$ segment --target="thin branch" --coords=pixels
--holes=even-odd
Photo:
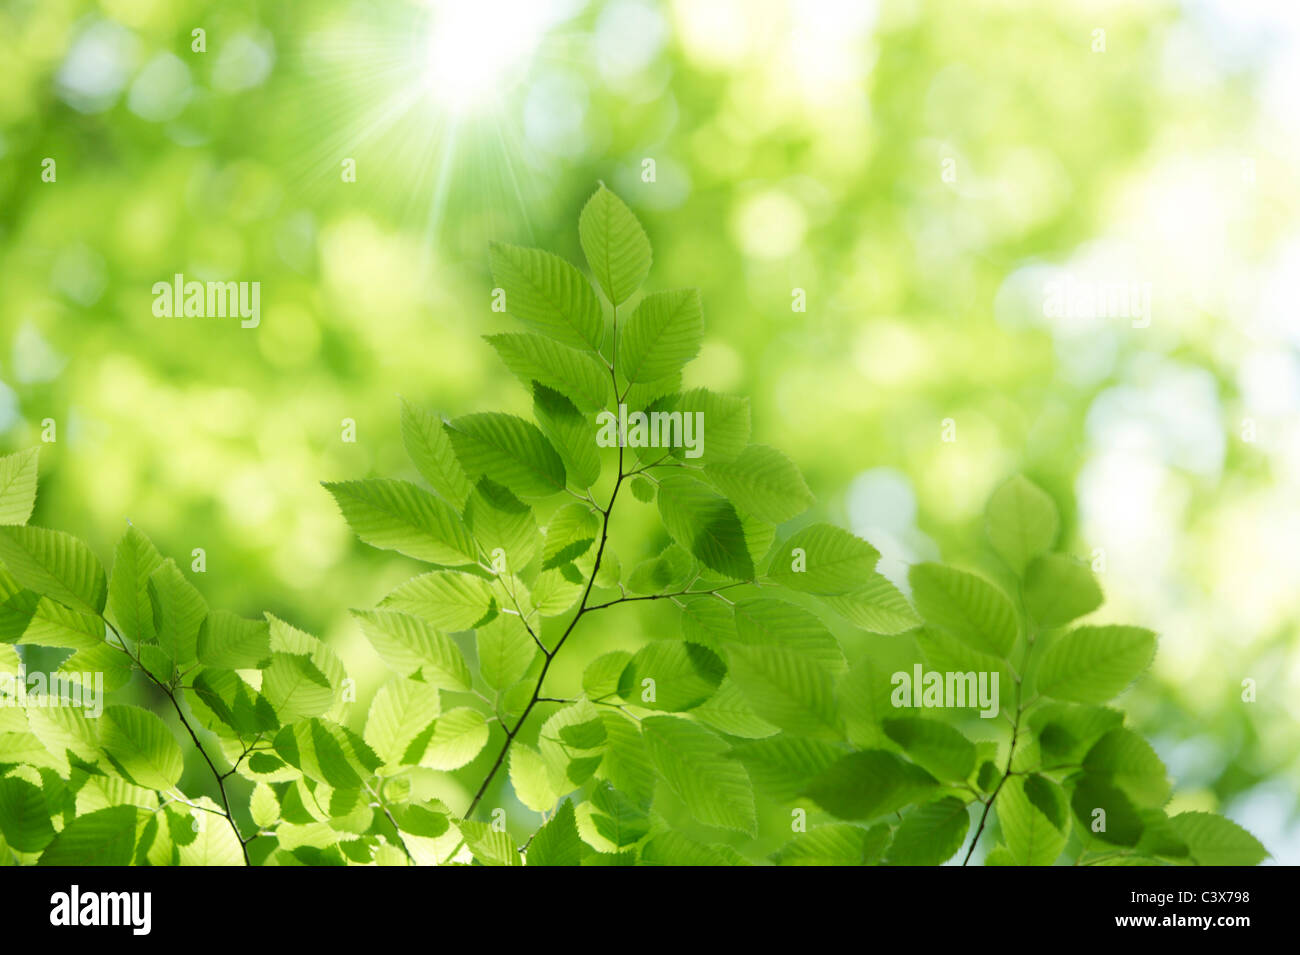
[[[624,471],[624,448],[620,440],[618,451],[618,474],[606,507],[601,509],[602,521],[600,541],[592,568],[576,613],[553,648],[548,651],[543,647],[544,661],[529,701],[513,727],[505,727],[506,738],[491,767],[477,790],[463,816],[467,820],[472,816],[502,765],[513,742],[533,709],[540,700],[542,687],[552,663],[580,621],[589,609],[587,604],[600,569],[604,552],[608,542],[610,519],[620,487],[627,476]],[[610,367],[616,394],[618,385],[615,369],[617,350],[617,305],[614,311],[614,343]]]
[[[684,590],[657,594],[618,598],[609,602],[588,607],[587,611],[592,612],[620,604],[641,601],[648,601],[698,595],[703,596],[717,595],[721,591],[753,583],[753,581],[739,581],[706,590]]]
[[[414,865],[415,861],[404,840],[396,820],[382,796],[384,781],[381,781],[378,792],[367,782],[363,783],[366,789],[375,799],[379,807],[392,826],[397,837],[398,844],[410,862]]]
[[[506,586],[504,579],[498,575],[497,580],[508,595],[514,605],[516,614],[530,636],[538,647],[544,653],[548,653],[547,649],[538,635],[529,624],[527,617],[520,606],[515,593],[510,587]]]
[[[181,723],[185,728],[211,771],[216,781],[224,810],[223,814],[239,842],[245,866],[251,866],[251,862],[247,849],[248,840],[244,839],[234,819],[228,795],[225,788],[224,777],[216,767],[187,718],[172,688],[158,679],[130,653],[124,637],[107,618],[102,618],[119,641],[121,650],[138,664],[142,670],[163,692],[171,702]]]
[[[249,754],[253,752],[258,743],[261,739],[262,734],[260,732],[254,739],[243,751],[234,762],[231,769],[221,776],[223,779],[232,775],[237,771],[240,764]]]
[[[462,836],[460,840],[440,865],[445,865],[451,862],[461,847],[465,845],[465,840]]]
[[[638,722],[643,721],[641,717],[631,711],[627,704],[609,702],[602,699],[590,701],[596,705],[602,705],[617,709]]]
[[[609,504],[603,512],[601,538],[593,567],[577,612],[552,650],[544,652],[544,662],[529,702],[513,727],[506,729],[506,738],[495,760],[464,814],[463,818],[469,819],[480,802],[501,766],[512,744],[534,707],[540,700],[541,690],[553,661],[578,623],[588,611],[587,603],[599,570],[608,538],[610,514],[623,479],[621,460],[622,452],[620,447],[620,463],[619,474],[612,492]]]
[[[1012,768],[1022,717],[1027,707],[1037,700],[1037,696],[1027,704],[1022,704],[1023,682],[1018,673],[1014,671],[1016,687],[1015,717],[1012,721],[1012,733],[1006,766],[1001,778],[985,803],[977,829],[962,863],[963,867],[968,863],[985,828],[989,814],[998,795],[1009,778],[1013,775]],[[1021,663],[1021,669],[1027,671],[1028,663],[1037,635],[1036,630],[1031,629],[1027,634],[1025,651]],[[1023,607],[1023,587],[1020,598]]]

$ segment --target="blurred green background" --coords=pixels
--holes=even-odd
[[[1221,809],[1254,832],[1281,862],[1300,863],[1300,633],[1300,231],[1296,226],[1300,145],[1300,9],[1263,0],[968,2],[780,0],[195,3],[177,0],[2,0],[0,37],[0,444],[5,452],[42,443],[42,489],[33,521],[86,536],[106,560],[129,518],[185,568],[203,547],[207,572],[192,577],[214,605],[252,616],[267,608],[332,642],[369,699],[381,670],[346,608],[371,606],[415,565],[357,544],[318,481],[377,475],[414,477],[398,435],[398,395],[450,415],[493,408],[528,413],[526,395],[479,338],[510,324],[492,311],[485,244],[493,238],[549,248],[580,262],[575,217],[600,178],[638,211],[656,248],[650,287],[700,286],[709,334],[686,382],[751,396],[755,440],[782,448],[803,468],[824,516],[876,543],[892,576],[918,558],[960,559],[978,546],[982,502],[1006,474],[1022,469],[1058,496],[1071,551],[1099,563],[1109,618],[1151,627],[1162,635],[1154,672],[1122,701],[1178,780],[1174,809]],[[188,279],[261,282],[261,323],[153,316],[151,287],[179,272]],[[1150,290],[1150,326],[1117,315],[1049,315],[1048,290],[1068,280]],[[585,648],[634,643],[664,618],[627,612],[584,635]],[[655,549],[649,513],[629,516],[618,552],[625,567]]]

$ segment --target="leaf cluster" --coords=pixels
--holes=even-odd
[[[1090,567],[1055,549],[1060,528],[1055,502],[1026,478],[1012,477],[987,504],[987,538],[998,561],[987,574],[932,562],[911,567],[906,594],[876,570],[881,555],[870,543],[832,524],[802,519],[814,499],[797,467],[777,449],[752,443],[746,399],[682,385],[682,369],[699,351],[705,326],[697,290],[641,291],[652,265],[651,243],[631,210],[602,185],[581,212],[578,235],[592,277],[546,251],[493,245],[492,274],[521,330],[487,340],[532,399],[532,418],[488,411],[449,419],[404,402],[401,436],[421,483],[382,477],[325,484],[360,541],[425,565],[355,620],[391,674],[362,713],[339,658],[324,643],[272,616],[249,620],[209,608],[181,570],[132,527],[117,546],[111,578],[87,545],[61,532],[27,526],[37,486],[34,451],[0,460],[0,672],[17,672],[21,643],[69,650],[61,674],[102,673],[111,689],[138,675],[154,687],[170,722],[142,706],[109,705],[97,720],[72,705],[0,709],[0,829],[8,854],[21,863],[639,865],[930,865],[973,856],[986,829],[992,834],[986,864],[1257,864],[1266,854],[1260,843],[1225,817],[1166,811],[1172,788],[1161,760],[1110,703],[1150,666],[1157,637],[1141,627],[1078,624],[1103,602]],[[550,690],[553,663],[589,616],[607,625],[641,601],[671,605],[679,625],[632,651],[602,648],[582,662],[581,684]],[[976,698],[919,707],[878,650],[889,642],[913,649],[920,669],[997,680],[996,720],[981,719]],[[678,447],[599,446],[595,413],[700,414],[704,439],[697,457]],[[610,535],[615,507],[653,508],[668,545],[650,553]],[[220,797],[185,795],[183,739]],[[507,824],[514,803],[541,817],[524,832]]]

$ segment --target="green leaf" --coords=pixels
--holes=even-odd
[[[176,666],[171,656],[156,644],[145,644],[137,648],[139,660],[143,669],[159,682],[165,684],[170,684],[176,675]]]
[[[272,654],[271,664],[263,672],[262,693],[274,708],[281,721],[287,723],[302,719],[324,715],[334,703],[334,690],[329,680],[307,655],[277,652]]]
[[[1079,823],[1079,831],[1085,840],[1090,838],[1113,845],[1132,847],[1137,845],[1144,831],[1144,823],[1137,809],[1123,792],[1107,779],[1084,772],[1072,778],[1074,789],[1071,799],[1071,806]]]
[[[953,856],[963,843],[970,824],[969,811],[960,798],[948,796],[918,807],[905,815],[895,834],[889,850],[889,863],[895,865],[939,865]]]
[[[586,847],[578,835],[574,806],[571,801],[566,800],[540,830],[536,833],[526,854],[526,864],[530,866],[579,866]]]
[[[450,830],[448,813],[439,809],[443,804],[434,799],[431,804],[409,804],[393,811],[400,830],[405,833],[426,838],[437,838]]]
[[[669,787],[678,795],[694,817],[704,824],[755,834],[756,822],[752,785],[742,764],[726,756],[727,744],[718,736],[699,725],[677,717],[660,716],[643,719],[641,726],[653,764]]]
[[[772,523],[779,524],[807,510],[813,502],[813,496],[795,465],[779,451],[763,445],[749,445],[736,459],[708,464],[703,475],[741,510]]]
[[[232,829],[217,813],[222,811],[217,803],[207,796],[199,796],[193,802],[207,810],[195,810],[204,816],[202,825],[193,840],[178,846],[178,859],[181,866],[235,866],[244,864],[241,846]]]
[[[1103,707],[1053,702],[1046,702],[1035,707],[1027,718],[1047,765],[1065,765],[1078,764],[1096,740],[1110,730],[1123,724],[1123,713]]]
[[[633,569],[627,580],[627,589],[636,594],[655,594],[683,589],[699,569],[699,565],[680,545],[671,544],[658,555],[640,563]]]
[[[362,739],[340,724],[313,718],[283,728],[274,738],[273,745],[275,752],[289,764],[299,769],[309,778],[341,790],[357,789],[381,764],[381,760]]]
[[[760,718],[794,735],[833,740],[843,736],[835,697],[832,673],[820,660],[792,646],[735,643],[726,647],[727,671],[749,704]]]
[[[399,586],[380,602],[383,608],[418,616],[437,629],[455,632],[470,629],[489,616],[495,607],[491,586],[480,576],[452,571],[436,571],[412,578]]]
[[[1017,574],[1022,574],[1030,560],[1051,548],[1059,530],[1059,520],[1055,503],[1047,493],[1022,476],[1018,475],[1008,480],[993,494],[986,508],[986,530],[994,548]]]
[[[891,635],[914,629],[921,624],[921,619],[906,599],[890,581],[881,575],[874,573],[865,578],[865,584],[851,593],[820,596],[824,605],[843,616],[855,625],[872,633]]]
[[[31,735],[52,754],[71,755],[85,768],[85,764],[98,763],[100,758],[98,720],[86,715],[86,709],[81,707],[26,707],[26,716],[21,723],[31,730]],[[43,786],[48,786],[48,782],[43,782]]]
[[[208,668],[200,671],[193,677],[194,695],[188,698],[200,720],[216,732],[222,724],[241,735],[251,735],[272,731],[279,727],[280,721],[271,703],[234,671]]]
[[[1254,866],[1269,856],[1267,850],[1255,837],[1232,821],[1222,816],[1204,812],[1185,812],[1173,817],[1170,821],[1174,830],[1186,843],[1195,862],[1203,866]]]
[[[156,638],[152,606],[148,592],[148,582],[151,576],[163,563],[163,558],[145,535],[132,525],[119,541],[115,553],[112,577],[108,586],[108,608],[125,638],[139,642],[149,642]]]
[[[682,374],[678,372],[654,382],[630,383],[623,397],[623,402],[630,412],[656,410],[670,411],[680,396],[682,388]],[[656,451],[655,456],[659,456],[660,452]],[[738,402],[742,399],[731,399]]]
[[[702,645],[681,641],[655,641],[641,648],[628,663],[621,675],[618,685],[618,696],[649,709],[671,712],[681,712],[699,705],[712,696],[726,673],[726,667],[714,652]]]
[[[565,465],[552,445],[535,425],[513,415],[491,412],[463,416],[447,423],[445,427],[458,457],[471,482],[485,476],[523,497],[542,497],[562,491],[566,483]]]
[[[514,841],[508,833],[495,830],[491,825],[468,820],[463,820],[457,824],[465,840],[466,845],[479,863],[486,866],[521,866],[525,863]]]
[[[580,409],[592,410],[604,407],[610,395],[611,376],[605,364],[589,351],[579,351],[542,336],[522,333],[486,336],[486,340],[497,352],[508,369],[531,390],[533,381],[564,394]]]
[[[734,613],[728,604],[712,596],[680,598],[683,605],[681,620],[681,635],[685,639],[719,649],[725,641],[738,639]]]
[[[330,647],[312,635],[290,625],[268,612],[264,614],[270,628],[272,652],[306,655],[335,690],[340,688],[346,676],[342,663]]]
[[[68,534],[43,528],[24,526],[0,526],[0,558],[13,576],[22,586],[51,597],[75,609],[97,614],[103,611],[107,595],[107,584],[105,572],[99,560],[85,543]]]
[[[582,349],[599,350],[604,337],[604,323],[599,302],[589,282],[575,267],[562,258],[547,252],[500,243],[491,243],[489,251],[490,266],[495,283],[506,292],[506,311],[524,324],[565,344]]]
[[[439,692],[435,686],[400,677],[393,677],[381,687],[371,704],[364,731],[364,740],[386,766],[395,766],[405,762],[407,753],[416,739],[427,731],[440,712]]]
[[[890,672],[879,668],[868,656],[857,661],[842,679],[838,691],[849,741],[858,746],[868,748],[879,748],[886,738],[883,727],[884,720],[896,718],[900,711],[891,704],[892,682]]]
[[[394,550],[419,560],[451,566],[474,562],[477,558],[475,543],[457,513],[449,504],[409,482],[384,479],[323,483],[334,497],[346,521],[362,541],[379,549]]]
[[[269,624],[264,620],[251,620],[239,617],[226,611],[218,610],[207,615],[200,628],[197,640],[197,659],[206,666],[228,669],[259,669],[268,665],[271,657]]]
[[[389,611],[354,611],[353,615],[360,621],[363,631],[385,663],[401,676],[418,677],[433,686],[453,690],[468,691],[472,684],[468,666],[459,648],[451,638],[435,629],[426,621],[408,614]]]
[[[137,818],[140,812],[135,806],[119,805],[95,811],[75,818],[59,833],[43,852],[38,862],[39,866],[125,866],[131,863],[135,847],[137,834]]]
[[[1145,739],[1130,730],[1121,727],[1113,729],[1101,736],[1084,757],[1082,764],[1084,770],[1095,776],[1107,779],[1124,791],[1135,804],[1141,807],[1160,808],[1166,803],[1171,793],[1171,786],[1163,763]]]
[[[704,324],[699,290],[691,288],[648,293],[640,302],[630,318],[619,329],[618,369],[629,382],[650,382],[671,376],[697,355],[703,338]]]
[[[1053,554],[1039,558],[1030,563],[1026,571],[1024,594],[1026,608],[1035,621],[1044,629],[1059,627],[1098,608],[1103,600],[1103,595],[1089,568],[1070,556]]]
[[[809,784],[806,794],[832,815],[844,820],[867,820],[896,810],[929,794],[938,786],[938,782],[924,770],[887,751],[865,750],[844,756],[831,765]]]
[[[921,563],[910,568],[909,578],[917,608],[926,621],[947,631],[980,652],[1004,658],[1008,656],[1018,635],[1019,625],[1015,611],[1009,599],[992,584],[980,577],[939,564]]]
[[[470,484],[457,459],[449,438],[439,417],[408,403],[403,398],[401,418],[402,439],[407,452],[419,472],[440,496],[457,510],[462,509],[469,494]]]
[[[777,735],[766,739],[746,740],[734,745],[730,754],[743,763],[755,787],[778,802],[787,803],[795,801],[814,779],[844,755],[842,747],[818,740]]]
[[[798,835],[770,858],[779,866],[860,866],[872,864],[879,860],[890,840],[890,827],[883,825],[867,828],[845,823],[820,826]]]
[[[516,742],[510,747],[509,762],[509,776],[517,798],[523,804],[534,812],[543,813],[549,812],[555,805],[560,795],[551,784],[546,764],[539,752],[525,743]]]
[[[502,614],[477,630],[476,635],[480,675],[490,687],[503,690],[520,680],[526,673],[538,651],[538,646],[517,615]]]
[[[995,845],[987,854],[984,859],[983,865],[988,866],[992,866],[1003,867],[1016,865],[1010,852],[1005,845]]]
[[[751,424],[748,398],[720,394],[704,388],[695,388],[666,401],[668,411],[702,415],[703,425],[697,429],[698,459],[690,458],[686,448],[673,448],[674,457],[690,459],[704,466],[733,460],[741,455],[749,444]]]
[[[734,625],[730,633],[720,633],[720,641],[726,649],[734,646],[784,648],[816,661],[830,672],[839,673],[845,669],[846,664],[838,642],[816,615],[800,607],[782,600],[765,598],[737,601],[732,609]]]
[[[620,678],[632,656],[628,651],[611,651],[595,658],[585,668],[582,681],[583,692],[591,699],[597,700],[616,695]]]
[[[20,852],[37,852],[45,848],[55,836],[51,821],[51,814],[41,789],[26,780],[16,777],[0,778],[0,833],[7,845]]]
[[[867,542],[844,530],[825,523],[815,523],[797,532],[776,548],[765,575],[769,580],[798,591],[821,595],[849,594],[860,590],[875,577],[875,568],[880,556],[879,552]]]
[[[995,717],[997,708],[1014,707],[1016,682],[1015,676],[1006,660],[974,649],[970,644],[946,632],[926,627],[917,632],[915,640],[931,670],[945,674],[944,690],[946,695],[950,673],[954,695],[961,692],[965,709],[980,708],[981,714],[989,711],[980,699],[980,678],[982,674],[990,674],[985,685],[990,698],[988,706]],[[997,686],[993,688],[991,676],[997,673]],[[972,685],[967,675],[973,676],[977,682]],[[907,687],[900,686],[897,691],[903,693]]]
[[[136,706],[114,705],[105,708],[99,722],[99,744],[111,763],[124,778],[135,785],[154,790],[166,790],[178,784],[184,768],[183,756],[174,736],[160,718],[151,712]]]
[[[635,216],[623,201],[602,184],[581,210],[579,222],[580,243],[592,272],[612,304],[618,306],[628,299],[642,284],[649,272],[652,256],[649,240]]]
[[[602,720],[597,716],[581,723],[560,727],[559,736],[562,742],[571,748],[591,750],[602,747],[606,742],[608,737]]]
[[[273,825],[280,819],[281,809],[279,801],[274,792],[268,784],[259,782],[255,784],[253,791],[250,797],[250,814],[255,824],[264,829]]]
[[[534,400],[533,413],[541,431],[552,443],[564,463],[568,480],[577,488],[586,489],[595,484],[600,474],[601,464],[592,426],[569,398],[536,382],[533,389]]]
[[[643,475],[637,475],[630,480],[630,487],[634,497],[639,501],[643,503],[650,503],[655,499],[656,491],[656,485]]]
[[[658,507],[666,528],[675,541],[706,566],[728,577],[741,580],[753,579],[754,573],[753,563],[747,547],[741,520],[731,503],[697,480],[681,475],[666,478],[659,484]]]
[[[692,841],[678,832],[668,831],[655,835],[644,846],[641,853],[640,863],[647,866],[706,867],[743,866],[751,864],[734,849],[723,844],[705,845]]]
[[[940,780],[964,782],[975,768],[975,745],[953,727],[935,720],[910,717],[883,720],[882,725],[885,734],[902,748],[912,760]]]
[[[584,699],[558,710],[546,718],[539,735],[539,748],[547,767],[552,786],[558,793],[564,793],[586,782],[601,764],[609,741],[607,728],[600,725],[603,721],[595,706]]]
[[[0,457],[0,525],[24,525],[30,517],[34,508],[37,489],[38,447]]]
[[[1046,866],[1054,863],[1065,847],[1070,828],[1068,803],[1064,792],[1059,785],[1037,773],[1025,776],[1011,776],[1002,786],[996,804],[997,814],[1009,858],[1009,865]]]
[[[573,563],[567,563],[557,568],[541,571],[534,580],[529,596],[537,613],[544,617],[561,615],[575,604],[584,590],[586,581],[582,574]]]
[[[121,688],[129,682],[132,670],[132,664],[130,658],[114,645],[101,641],[96,647],[76,651],[59,665],[58,671],[69,678],[84,684],[87,679],[93,679],[102,673],[105,690],[113,691]]]
[[[32,735],[52,754],[68,755],[82,765],[98,763],[101,756],[98,744],[98,719],[87,716],[87,710],[80,707],[61,706],[41,707],[28,706],[23,723],[27,725]]]
[[[1147,856],[1158,856],[1171,859],[1190,860],[1190,848],[1178,833],[1168,816],[1161,809],[1139,809],[1143,825],[1142,837],[1135,849],[1136,853]]]
[[[1037,672],[1037,690],[1044,695],[1059,699],[1085,703],[1103,703],[1121,692],[1148,667],[1155,654],[1156,638],[1152,632],[1141,628],[1122,626],[1088,627],[1078,628],[1055,641],[1044,654]]]
[[[761,739],[773,736],[779,732],[779,728],[759,717],[733,680],[726,678],[711,698],[692,712],[695,719],[722,733],[742,739]]]
[[[466,520],[474,538],[495,567],[501,555],[495,553],[499,548],[504,554],[504,572],[511,573],[523,569],[536,553],[540,542],[538,528],[531,508],[506,488],[484,477],[478,480],[466,506]]]
[[[543,569],[550,569],[571,562],[589,551],[600,533],[600,520],[585,503],[573,502],[558,509],[547,524],[543,556]]]
[[[771,549],[775,539],[776,526],[744,512],[739,512],[746,542],[746,547],[750,557],[752,565],[757,569]]]
[[[468,707],[458,707],[444,713],[434,722],[432,731],[428,736],[428,742],[418,760],[419,766],[447,772],[460,768],[474,759],[487,743],[489,736],[489,729],[482,713]],[[416,741],[417,745],[425,738],[421,737]]]
[[[0,653],[17,652],[5,645],[15,643],[21,640],[30,624],[40,600],[40,595],[22,586],[0,562]]]
[[[105,636],[105,625],[101,617],[73,610],[46,597],[37,598],[31,612],[31,619],[17,643],[82,650],[90,649],[103,643]]]
[[[619,848],[635,844],[650,831],[650,818],[648,812],[636,804],[625,795],[606,782],[596,786],[591,798],[594,810],[591,816],[592,824],[599,834]]]
[[[149,577],[148,592],[153,610],[154,625],[160,649],[178,666],[184,666],[197,660],[197,644],[199,631],[208,613],[208,607],[202,596],[185,578],[172,559],[168,559]]]

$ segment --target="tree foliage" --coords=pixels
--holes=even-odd
[[[447,420],[409,404],[401,409],[405,447],[424,485],[381,477],[325,484],[360,540],[427,565],[355,620],[392,675],[363,711],[338,656],[325,643],[270,614],[251,620],[211,609],[180,568],[131,526],[117,547],[110,576],[88,545],[63,532],[28,526],[38,480],[34,452],[0,460],[0,672],[18,674],[24,643],[70,651],[58,669],[73,683],[97,672],[115,689],[139,675],[160,706],[108,705],[98,717],[39,696],[0,711],[0,830],[5,858],[28,864],[221,864],[742,865],[931,865],[983,855],[987,864],[1257,864],[1266,850],[1229,819],[1201,812],[1166,813],[1172,789],[1159,757],[1111,702],[1151,664],[1157,637],[1136,626],[1075,624],[1102,602],[1090,568],[1055,550],[1060,522],[1053,498],[1024,477],[1012,477],[988,502],[986,532],[995,560],[982,572],[929,562],[910,568],[910,598],[876,570],[880,554],[866,541],[829,523],[799,522],[813,496],[795,465],[778,450],[751,442],[747,400],[680,384],[704,332],[697,290],[640,292],[652,265],[651,243],[630,209],[602,185],[582,211],[578,233],[595,285],[572,264],[541,250],[494,245],[490,260],[508,309],[529,331],[488,340],[531,397],[534,420],[492,411]],[[594,411],[702,416],[702,453],[692,457],[679,445],[597,447]],[[633,652],[600,641],[634,603],[669,608],[677,623]],[[621,507],[656,508],[663,526],[659,544],[614,539]],[[915,648],[915,669],[891,673],[878,647]],[[553,664],[586,653],[579,681],[559,679]],[[215,797],[181,790],[188,762]],[[517,807],[535,821],[520,839]],[[581,626],[597,639],[570,642]],[[952,694],[968,673],[967,696]]]

